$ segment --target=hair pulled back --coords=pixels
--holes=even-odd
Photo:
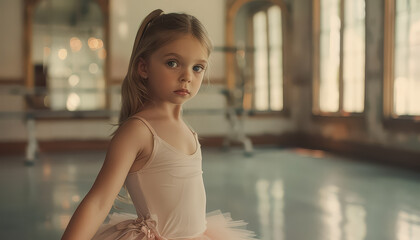
[[[204,27],[198,19],[191,15],[180,13],[174,13],[164,14],[162,10],[158,9],[148,14],[139,27],[135,40],[130,60],[127,74],[123,81],[121,91],[121,109],[118,126],[121,126],[127,118],[140,111],[146,102],[150,99],[147,83],[147,79],[142,78],[137,70],[141,59],[148,60],[151,55],[157,50],[170,42],[185,34],[190,34],[200,41],[207,50],[209,56],[212,49],[212,44]]]

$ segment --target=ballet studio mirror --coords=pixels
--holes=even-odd
[[[57,0],[25,0],[25,71],[25,84],[27,89],[26,102],[28,107],[34,109],[74,111],[107,109],[107,68],[108,62],[107,58],[109,23],[109,0],[73,0],[69,1]]]

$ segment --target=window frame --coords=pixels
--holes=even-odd
[[[339,93],[338,112],[325,112],[320,109],[320,69],[321,65],[320,56],[320,45],[321,23],[321,0],[314,0],[313,3],[313,40],[313,67],[312,96],[312,116],[329,117],[336,117],[340,118],[347,117],[351,117],[360,118],[365,116],[366,108],[366,71],[366,64],[367,60],[366,49],[367,38],[366,29],[366,4],[365,7],[365,19],[364,23],[365,35],[365,51],[364,57],[365,61],[364,72],[364,94],[363,98],[364,106],[362,112],[348,112],[343,110],[344,102],[344,88],[343,65],[344,52],[343,50],[344,44],[345,10],[344,8],[346,0],[339,0],[340,22],[340,47],[339,80]]]

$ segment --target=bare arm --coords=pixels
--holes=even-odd
[[[62,240],[78,239],[76,240],[90,239],[94,236],[97,230],[106,217],[110,210],[116,197],[119,192],[132,165],[138,153],[142,154],[146,143],[147,136],[152,136],[145,125],[136,123],[135,121],[129,121],[120,127],[117,133],[112,139],[103,165],[92,187],[80,204],[71,219],[62,237]]]

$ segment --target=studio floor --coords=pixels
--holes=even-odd
[[[223,212],[230,212],[233,219],[242,219],[249,223],[247,228],[254,231],[261,240],[386,240],[390,239],[407,240],[420,240],[420,172],[368,163],[355,159],[341,157],[326,152],[301,149],[257,148],[251,157],[245,157],[240,149],[221,151],[217,149],[203,149],[203,174],[207,195],[207,212],[219,209]],[[76,207],[91,187],[105,157],[105,151],[87,151],[66,153],[41,153],[34,166],[24,166],[22,156],[0,156],[0,167],[0,239],[10,240],[31,239],[54,240],[59,239]]]

